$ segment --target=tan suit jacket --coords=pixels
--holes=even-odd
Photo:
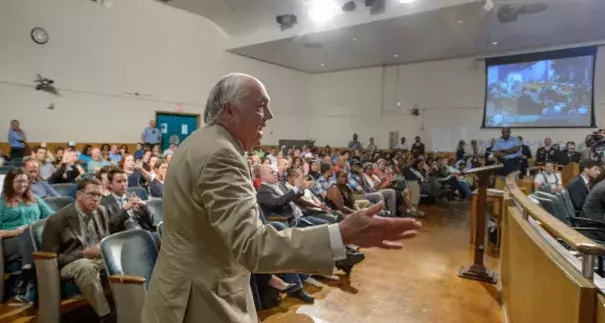
[[[279,232],[261,222],[249,166],[240,143],[223,126],[216,125],[200,128],[183,142],[171,160],[165,183],[163,202],[163,217],[164,221],[162,247],[153,273],[142,316],[143,323],[157,323],[204,322],[215,323],[232,322],[236,323],[258,322],[250,287],[250,272],[269,273],[292,271],[331,274],[333,269],[332,253],[328,226],[321,226],[303,229],[290,229]]]

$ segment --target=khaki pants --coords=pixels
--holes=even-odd
[[[409,181],[407,182],[409,191],[410,191],[411,203],[413,207],[417,207],[419,204],[420,200],[421,188],[418,182],[419,181]]]
[[[72,262],[62,268],[60,272],[61,278],[66,279],[73,279],[76,285],[80,290],[83,296],[93,308],[99,317],[103,317],[111,313],[111,310],[108,302],[105,296],[100,277],[100,272],[104,265],[101,259],[94,260],[85,258],[83,258]]]

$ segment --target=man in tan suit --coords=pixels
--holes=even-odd
[[[249,283],[251,273],[270,273],[292,271],[332,274],[334,261],[346,258],[344,244],[355,244],[363,247],[402,248],[401,244],[393,241],[414,236],[420,224],[412,219],[372,218],[382,208],[382,204],[349,216],[340,223],[301,229],[289,229],[279,232],[261,222],[251,175],[245,152],[260,144],[262,130],[273,116],[269,108],[269,97],[263,84],[251,76],[240,74],[230,74],[221,79],[211,91],[204,114],[206,126],[196,131],[183,142],[173,157],[166,177],[163,201],[164,224],[162,246],[154,271],[142,314],[144,323],[177,323],[184,322],[239,323],[258,322]],[[300,189],[304,178],[300,177],[295,184]]]

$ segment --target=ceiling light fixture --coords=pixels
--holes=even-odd
[[[396,58],[400,56],[397,54],[394,55],[395,59]]]
[[[493,44],[491,45],[495,45],[494,46],[499,44],[497,43],[499,42],[495,41],[491,43]]]
[[[459,20],[458,23],[461,24],[465,22],[463,20]]]
[[[310,18],[316,22],[325,22],[337,15],[342,9],[332,1],[324,0],[314,0],[310,5],[309,14]]]
[[[351,40],[356,41],[357,41],[357,38],[354,38]]]
[[[324,67],[325,66],[322,62],[321,66]]]
[[[417,0],[399,0],[399,3],[403,4],[407,4],[415,2]]]

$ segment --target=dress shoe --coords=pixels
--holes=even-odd
[[[305,292],[305,291],[301,289],[296,292],[288,294],[288,296],[299,299],[300,300],[306,303],[314,303],[315,298],[311,295]]]
[[[354,253],[348,253],[346,259],[337,261],[335,264],[336,267],[344,272],[348,275],[351,273],[353,266],[361,262],[365,259],[365,257],[363,253],[356,252]]]

